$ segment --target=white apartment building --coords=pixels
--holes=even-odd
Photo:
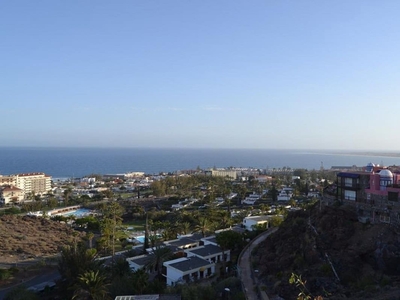
[[[30,193],[40,194],[41,195],[45,194],[51,190],[51,176],[49,176],[44,173],[23,173],[21,174],[14,175],[16,178],[16,187],[23,190],[25,194],[25,196]]]
[[[11,175],[12,176],[6,176],[0,175],[0,186],[16,186],[16,177]]]
[[[211,171],[206,171],[206,174],[210,174],[212,176],[225,177],[229,177],[231,179],[236,180],[237,178],[237,172],[233,170],[209,170]]]

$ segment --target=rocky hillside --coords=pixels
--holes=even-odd
[[[71,243],[76,236],[77,233],[66,225],[58,222],[42,218],[27,216],[4,215],[0,217],[0,263],[12,263],[23,260],[51,255],[58,253],[61,246]]]
[[[292,273],[299,275],[306,283],[307,293],[315,296],[320,295],[327,299],[397,299],[400,294],[400,237],[396,230],[385,224],[373,225],[358,222],[355,212],[350,208],[342,208],[325,207],[321,212],[318,207],[308,211],[298,211],[290,214],[279,230],[268,238],[253,254],[253,265],[257,267],[264,286],[270,296],[278,296],[284,299],[295,299],[300,288],[289,284],[289,279]]]

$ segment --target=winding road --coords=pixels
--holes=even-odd
[[[258,300],[259,298],[257,290],[257,283],[255,277],[254,278],[250,257],[251,259],[251,254],[254,248],[258,246],[262,242],[271,234],[277,231],[279,227],[275,227],[264,232],[251,241],[247,247],[243,251],[240,258],[239,263],[240,277],[244,290],[245,295],[247,300]]]

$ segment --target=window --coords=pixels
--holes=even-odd
[[[345,190],[344,193],[344,199],[347,200],[351,200],[355,201],[356,199],[356,193],[355,191]]]
[[[351,178],[345,178],[345,186],[348,187],[352,187],[353,185],[353,179]]]

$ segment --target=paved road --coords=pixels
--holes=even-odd
[[[24,282],[22,282],[11,287],[3,289],[0,290],[0,299],[4,299],[5,295],[11,290],[15,287],[21,284],[22,284],[27,287],[27,288],[36,286],[46,282],[54,282],[59,279],[61,277],[58,271],[59,270],[54,270],[42,274],[32,278]]]
[[[259,299],[256,288],[256,283],[253,278],[252,273],[252,268],[250,259],[252,250],[259,244],[265,240],[268,236],[279,229],[275,227],[261,234],[251,241],[249,246],[243,253],[239,262],[240,272],[241,276],[241,280],[245,290],[246,300],[255,300]]]

